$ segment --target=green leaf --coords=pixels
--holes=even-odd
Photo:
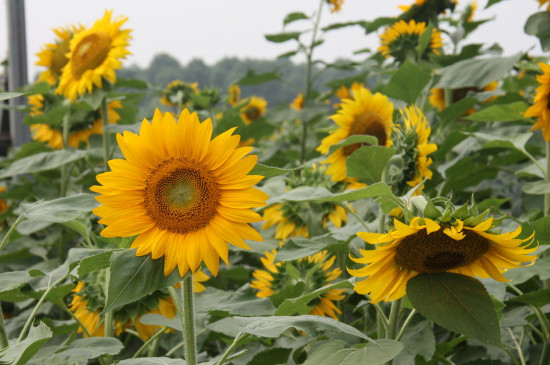
[[[65,350],[57,352],[49,356],[36,358],[43,364],[65,364],[84,365],[88,364],[88,360],[94,359],[103,355],[116,355],[123,349],[123,345],[117,338],[92,337],[88,338],[82,338],[74,340]]]
[[[536,181],[534,182],[529,182],[524,184],[522,188],[522,191],[527,194],[537,195],[541,195],[550,194],[550,183],[546,181]]]
[[[403,350],[403,345],[397,341],[386,339],[377,339],[376,342],[367,343],[363,348],[348,348],[345,342],[338,340],[329,342],[324,344],[315,350],[306,360],[302,365],[355,365],[359,364],[382,365],[396,357]]]
[[[343,86],[350,87],[354,82],[363,83],[364,83],[368,75],[368,72],[365,72],[352,76],[347,77],[333,80],[324,84],[326,86],[332,89],[337,89],[341,86]]]
[[[28,93],[14,92],[0,92],[0,101],[7,100],[22,96],[27,94]]]
[[[117,88],[125,88],[142,89],[146,89],[148,88],[148,84],[147,82],[140,79],[129,79],[117,78],[117,80],[115,86]]]
[[[514,297],[508,301],[519,302],[529,304],[539,308],[547,304],[550,304],[550,289],[542,289],[544,290],[539,290]]]
[[[274,348],[271,348],[260,352],[256,354],[250,362],[247,362],[247,365],[277,365],[284,364],[288,363],[289,357],[292,350],[291,348],[283,348],[278,347]]]
[[[209,313],[216,312],[224,312],[224,315],[237,315],[250,316],[270,315],[276,310],[268,298],[258,298],[252,290],[237,290],[225,291],[213,288],[208,288],[208,290],[195,297],[197,312]]]
[[[64,150],[40,153],[15,161],[0,173],[0,179],[3,178],[12,177],[17,175],[33,173],[55,169],[60,167],[65,164],[76,161],[89,155],[89,151],[74,150],[76,151]]]
[[[364,27],[366,34],[378,30],[380,27],[393,24],[398,19],[394,18],[384,17],[380,17],[371,22],[363,22],[359,24]]]
[[[323,241],[320,239],[317,241],[301,237],[293,237],[288,240],[277,252],[275,259],[275,262],[281,262],[290,261],[313,255],[314,254],[328,248],[330,246],[333,248],[340,243],[337,240],[336,243],[328,241]],[[347,248],[345,248],[345,252],[347,252]]]
[[[463,60],[439,70],[441,77],[434,88],[450,88],[454,89],[468,87],[476,87],[481,88],[494,81],[498,80],[507,75],[519,59],[521,55],[517,55],[509,57],[497,57],[478,59],[473,59]]]
[[[330,146],[328,154],[331,154],[337,150],[343,147],[357,143],[373,145],[378,145],[378,141],[377,137],[370,135],[366,135],[360,134],[362,135],[352,135],[346,138],[340,142],[334,145]]]
[[[522,232],[521,236],[527,237],[535,231],[535,242],[538,242],[539,244],[546,245],[550,244],[550,216],[546,216],[548,217],[543,217],[539,219],[532,222],[527,222],[522,225]]]
[[[402,64],[398,70],[392,77],[384,89],[383,93],[390,97],[402,100],[408,103],[414,103],[422,91],[431,79],[431,75],[410,61],[407,60]]]
[[[115,250],[103,250],[93,249],[93,254],[80,260],[73,271],[70,273],[78,279],[79,279],[91,272],[102,269],[110,267],[110,259]]]
[[[407,282],[407,294],[415,309],[426,318],[450,330],[497,346],[501,346],[500,327],[493,303],[484,286],[476,279],[458,274],[450,273],[427,274],[423,273],[414,277]]]
[[[152,259],[151,255],[143,256],[136,256],[136,249],[120,250],[113,253],[110,259],[111,264],[110,267],[111,272],[108,292],[106,304],[104,312],[114,310],[126,304],[132,303],[149,294],[155,290],[162,289],[175,284],[182,280],[176,268],[168,277],[164,276],[164,259]]]
[[[482,144],[484,148],[504,148],[515,149],[519,151],[525,151],[525,145],[530,138],[532,137],[533,133],[527,133],[517,134],[509,136],[501,136],[485,133],[480,132],[470,133],[473,136]]]
[[[69,197],[65,197],[47,201],[41,201],[30,204],[22,204],[23,216],[30,220],[43,222],[58,223],[66,223],[85,216],[89,214],[92,209],[96,208],[100,204],[94,199],[94,195],[85,193],[81,193]]]
[[[296,314],[302,314],[309,313],[310,309],[308,305],[312,300],[318,298],[322,295],[331,290],[336,289],[346,288],[350,289],[354,287],[352,283],[348,280],[344,280],[330,285],[324,286],[310,293],[308,293],[297,298],[287,299],[280,305],[278,307],[274,315],[279,316],[290,316]],[[307,308],[309,310],[306,312],[303,310]]]
[[[285,42],[292,39],[297,40],[301,34],[301,32],[284,32],[286,33],[282,33],[265,35],[266,40],[277,43],[280,43]]]
[[[395,148],[374,145],[372,146],[362,146],[346,159],[346,163],[347,175],[351,177],[355,177],[373,182],[377,182],[381,181],[383,172],[384,172],[390,160],[395,153]]]
[[[92,92],[90,93],[84,94],[84,96],[82,96],[82,101],[86,103],[94,110],[99,110],[101,106],[102,100],[107,97],[107,95],[106,91],[101,88],[94,88]]]
[[[69,109],[69,105],[62,105],[53,108],[49,110],[42,114],[34,115],[35,116],[26,115],[23,119],[23,123],[27,125],[38,124],[38,123],[42,124],[46,124],[52,126],[60,126],[62,123],[63,117],[68,113]]]
[[[542,50],[546,52],[546,51],[550,50],[550,15],[547,11],[543,11],[534,14],[529,17],[526,22],[524,28],[525,33],[536,36],[539,40],[541,45]]]
[[[418,44],[415,50],[416,50],[418,57],[418,59],[421,59],[424,52],[430,43],[432,38],[432,34],[434,29],[433,23],[430,22],[429,24],[419,38],[418,43]]]
[[[281,75],[277,70],[269,72],[257,74],[255,71],[249,69],[244,77],[237,82],[237,84],[244,85],[255,85],[264,83],[270,81],[277,80],[281,80]]]
[[[309,17],[305,14],[301,12],[295,12],[287,14],[283,21],[283,24],[286,25],[292,22],[294,22],[298,20],[307,19],[309,19]]]
[[[181,359],[174,359],[166,357],[143,357],[139,358],[133,359],[128,359],[117,362],[117,365],[186,365],[185,361]],[[205,365],[210,365],[210,363],[206,363]],[[199,364],[200,365],[203,363]]]
[[[490,106],[475,113],[466,117],[465,119],[481,122],[490,122],[497,121],[501,122],[518,121],[531,121],[531,118],[527,118],[523,117],[523,113],[527,110],[528,106],[525,102],[520,101],[508,104],[502,104]]]
[[[12,272],[6,272],[0,274],[0,294],[2,294],[12,290],[20,287],[26,283],[30,282],[31,277],[27,271],[14,271]]]
[[[52,332],[47,325],[41,322],[38,326],[34,327],[31,326],[29,333],[23,341],[19,342],[0,350],[0,363],[5,364],[22,365],[29,361],[38,351],[52,336]]]
[[[76,219],[66,222],[64,222],[63,225],[75,231],[88,240],[90,239],[89,236],[90,233],[92,228],[90,220],[86,219]]]
[[[359,25],[363,26],[367,23],[364,21],[349,21],[351,22],[338,23],[334,23],[324,27],[322,29],[324,32],[332,30],[340,29],[345,27]]]
[[[486,4],[485,9],[489,8],[489,7],[498,3],[504,0],[490,0],[487,2],[487,6]]]
[[[301,315],[299,316],[286,316],[264,317],[234,317],[240,331],[246,333],[262,337],[277,338],[285,331],[291,328],[295,328],[304,332],[311,336],[315,336],[323,331],[334,331],[338,333],[344,333],[370,341],[373,340],[355,328],[346,324],[330,318],[312,315]]]
[[[467,97],[462,99],[455,103],[453,103],[438,113],[438,115],[441,119],[443,124],[446,125],[450,122],[457,119],[464,114],[464,112],[476,105],[478,101],[475,97]]]
[[[286,169],[260,164],[256,164],[249,174],[254,175],[260,175],[265,177],[263,178],[269,178],[271,177],[283,175],[290,172],[297,170],[301,168]]]

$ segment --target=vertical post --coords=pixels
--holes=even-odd
[[[8,65],[7,69],[8,83],[8,87],[11,92],[27,84],[28,80],[27,75],[26,33],[25,22],[25,0],[6,0],[8,20]],[[30,141],[30,132],[28,127],[22,123],[23,112],[12,109],[9,112],[10,128],[12,147],[16,147]],[[25,99],[21,98],[15,98],[10,100],[10,106],[25,105]]]

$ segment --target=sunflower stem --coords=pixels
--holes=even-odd
[[[222,365],[227,359],[234,349],[240,345],[244,340],[250,336],[250,334],[246,333],[239,333],[230,346],[225,352],[220,359],[216,365]]]
[[[132,357],[132,358],[136,358],[140,356],[153,342],[154,341],[164,334],[164,332],[169,328],[167,327],[163,327],[152,336],[146,341],[144,343],[136,352]]]
[[[550,141],[549,141],[547,142],[546,143],[546,169],[544,174],[545,178],[545,180],[549,185],[550,183]],[[544,216],[549,216],[550,214],[550,193],[546,193],[544,197]],[[546,286],[544,287],[547,288]],[[546,284],[546,280],[545,283]]]
[[[539,365],[546,365],[550,363],[550,341],[546,341],[543,345],[543,348],[541,356],[539,363]]]
[[[102,135],[103,143],[103,151],[104,159],[105,171],[109,171],[109,167],[108,163],[109,159],[110,147],[108,135],[107,128],[109,122],[108,117],[108,112],[107,99],[105,95],[104,95],[101,101],[101,114],[103,125],[103,131]]]
[[[515,346],[516,350],[518,354],[521,365],[526,365],[525,361],[521,348],[520,344],[517,341],[511,329],[509,328],[507,328],[508,331]]]
[[[388,329],[386,337],[388,339],[395,339],[396,337],[397,329],[399,322],[399,318],[401,307],[401,299],[397,299],[392,302],[390,311]]]
[[[106,312],[104,318],[105,337],[114,337],[114,321],[113,310]],[[106,302],[108,302],[108,295],[109,289],[110,275],[110,273],[111,275],[110,268],[106,270],[105,279],[105,294]]]
[[[341,205],[360,222],[366,230],[368,232],[370,232],[370,230],[367,224],[354,210],[348,203]]]
[[[187,272],[182,281],[182,289],[183,305],[174,288],[170,286],[168,289],[176,307],[179,319],[182,327],[183,333],[185,360],[187,365],[197,365],[196,355],[197,353],[196,345],[195,328],[193,283],[193,279],[191,274]]]
[[[2,349],[6,348],[9,344],[4,322],[3,314],[1,306],[1,301],[0,304],[0,349]]]
[[[411,311],[405,320],[398,333],[395,339],[398,341],[403,337],[405,330],[412,319],[417,310],[413,309]]]

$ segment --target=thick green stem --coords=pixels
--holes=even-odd
[[[543,344],[543,349],[539,363],[539,365],[546,365],[550,364],[550,341],[548,341]]]
[[[113,311],[109,311],[105,313],[104,319],[105,337],[114,337],[114,322]],[[110,274],[110,269],[106,269],[105,280],[104,293],[107,303],[109,298],[108,294],[109,290]]]
[[[7,334],[5,328],[3,314],[1,306],[1,302],[0,304],[0,349],[6,348],[8,345],[9,344]]]
[[[216,365],[222,365],[228,358],[235,348],[239,346],[246,338],[250,336],[248,333],[239,333],[236,337],[233,342],[230,346],[225,352],[220,359]]]
[[[161,336],[165,333],[164,332],[169,328],[167,327],[163,327],[158,331],[145,342],[132,357],[132,358],[136,358],[140,356],[151,344]]]
[[[192,275],[189,272],[183,279],[182,291],[183,297],[183,306],[173,286],[168,288],[177,310],[178,315],[183,331],[185,359],[187,365],[196,365],[197,363],[196,357],[197,351],[196,344],[195,327],[194,304],[193,281]]]
[[[67,112],[63,118],[62,129],[62,139],[63,147],[65,150],[68,146],[68,139],[70,128],[70,112]],[[62,197],[66,196],[67,191],[68,177],[67,178],[68,172],[68,168],[67,164],[61,165],[60,195]]]
[[[103,145],[105,170],[108,171],[109,167],[108,162],[110,154],[109,138],[107,130],[107,127],[109,123],[108,118],[108,111],[107,100],[106,96],[103,96],[101,104],[101,110],[103,126],[103,135],[102,133],[103,141]]]
[[[412,309],[408,316],[405,320],[397,335],[395,339],[398,341],[402,338],[403,335],[405,330],[412,319],[417,310],[413,309]]]
[[[546,143],[546,163],[545,180],[549,185],[550,183],[550,141],[549,141],[547,142]],[[550,193],[546,193],[544,197],[544,216],[549,216],[550,214]]]
[[[507,328],[508,331],[514,343],[516,350],[518,354],[521,365],[526,365],[522,350],[520,345],[516,339],[511,329],[509,328]]]
[[[396,337],[398,324],[399,322],[399,316],[401,309],[401,299],[397,299],[392,302],[390,311],[388,329],[386,338],[391,339],[395,339]]]

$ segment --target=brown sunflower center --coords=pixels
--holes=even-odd
[[[380,114],[368,111],[357,116],[356,120],[352,124],[348,135],[371,135],[377,137],[379,146],[385,146],[387,141],[387,135],[383,119]],[[346,157],[349,156],[363,145],[369,145],[366,143],[357,143],[343,147],[343,152]]]
[[[250,120],[253,121],[260,117],[261,116],[261,112],[260,109],[254,106],[247,108],[247,110],[245,112],[246,117]]]
[[[152,218],[159,228],[182,234],[205,227],[216,213],[219,204],[220,194],[218,183],[206,166],[197,164],[184,158],[172,158],[159,165],[150,173],[145,190],[145,200],[144,204],[148,215]]]
[[[98,31],[84,37],[77,45],[73,52],[71,60],[72,62],[72,66],[71,71],[76,79],[80,79],[85,71],[94,69],[101,65],[107,57],[111,48],[111,37],[105,32]]]
[[[68,61],[66,55],[70,50],[69,43],[68,39],[58,44],[54,51],[52,53],[51,67],[51,71],[54,75],[58,77],[61,75],[61,71]]]
[[[441,229],[428,235],[424,229],[402,239],[396,250],[395,263],[401,267],[409,270],[421,273],[435,273],[442,272],[471,264],[484,255],[489,249],[490,245],[488,240],[471,230],[463,230],[465,237],[461,240],[455,240],[446,235]]]

